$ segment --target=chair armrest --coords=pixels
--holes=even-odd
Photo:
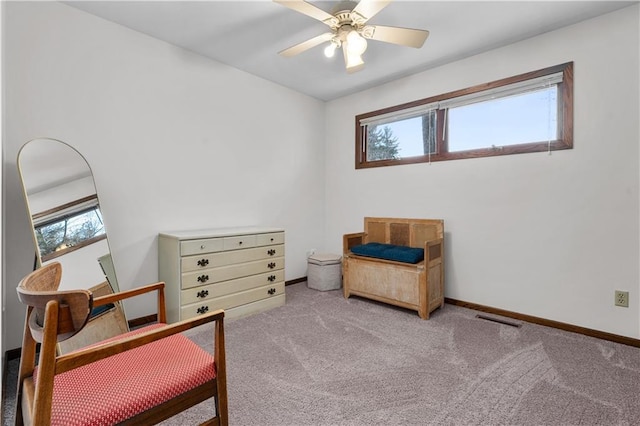
[[[210,313],[193,318],[185,320],[146,332],[118,340],[92,346],[58,357],[56,364],[55,374],[59,374],[105,358],[120,353],[136,348],[161,339],[216,320],[216,336],[218,336],[223,327],[224,310],[217,310]],[[219,342],[213,342],[217,346]]]
[[[94,306],[100,306],[119,301],[157,290],[164,289],[165,283],[163,282],[159,282],[157,283],[151,284],[129,290],[119,292],[98,297],[94,298]]]
[[[94,298],[93,305],[95,307],[117,302],[140,295],[154,291],[157,291],[158,315],[158,322],[166,323],[166,318],[165,299],[164,292],[165,282],[159,282],[157,283],[151,284],[133,289],[107,295]]]
[[[343,237],[343,254],[349,253],[350,249],[355,246],[365,244],[367,235],[365,232],[360,232],[358,233],[345,234]]]

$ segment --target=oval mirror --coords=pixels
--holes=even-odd
[[[34,269],[53,261],[61,262],[63,272],[59,290],[82,289],[90,289],[95,297],[119,291],[117,280],[91,168],[82,155],[70,145],[56,139],[42,138],[27,142],[18,153],[18,167],[30,220],[35,250]],[[106,324],[103,317],[100,325],[96,322],[71,339],[63,343],[71,350],[128,330],[122,307],[110,305],[102,309],[96,309],[92,316],[117,317],[108,319],[114,324]],[[86,332],[93,328],[92,333]]]

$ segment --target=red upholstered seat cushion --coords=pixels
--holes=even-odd
[[[52,406],[52,425],[109,425],[118,423],[181,394],[215,378],[214,360],[212,356],[183,335],[177,334],[55,376]],[[165,324],[155,324],[105,341],[111,341],[148,331],[154,328],[163,327]]]

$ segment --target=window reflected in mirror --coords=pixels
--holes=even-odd
[[[33,216],[33,220],[36,238],[43,262],[73,251],[106,238],[106,234],[104,224],[98,203],[96,195],[84,198]]]

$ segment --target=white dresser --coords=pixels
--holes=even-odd
[[[166,282],[165,293],[168,322],[172,323],[218,309],[225,309],[225,318],[236,318],[264,311],[285,304],[284,276],[284,230],[276,228],[242,227],[160,233],[158,243],[159,280]]]

